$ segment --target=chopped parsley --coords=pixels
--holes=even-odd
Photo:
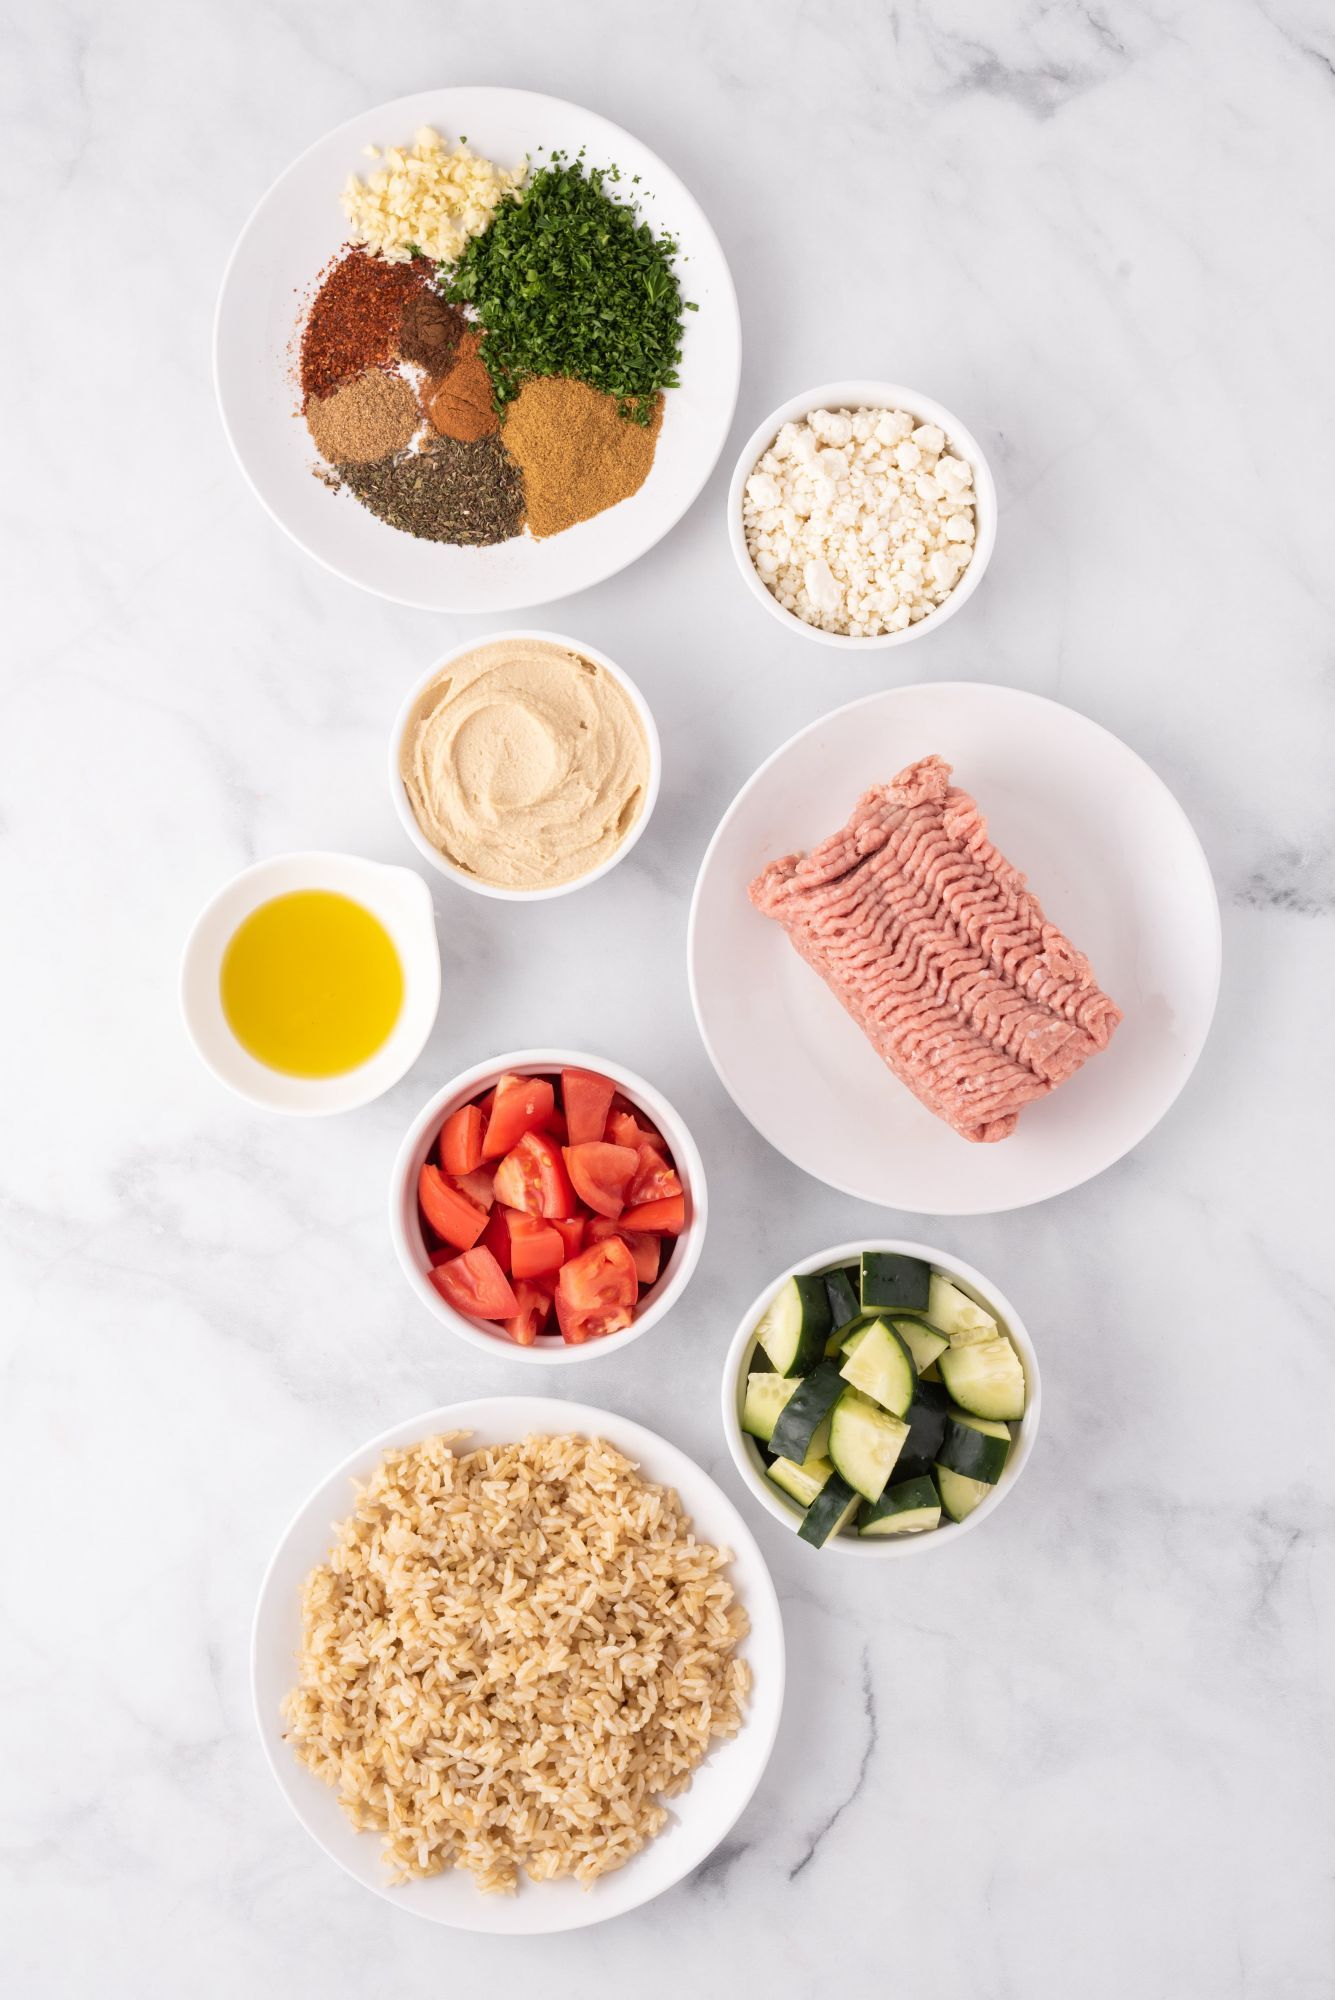
[[[673,268],[678,245],[638,219],[633,207],[608,193],[604,182],[619,179],[616,170],[586,169],[556,153],[515,200],[503,203],[457,264],[441,269],[442,282],[453,302],[472,304],[485,327],[481,351],[491,376],[498,410],[514,398],[527,376],[571,376],[616,397],[624,415],[647,424],[659,390],[678,385],[683,310],[696,308],[683,300]]]

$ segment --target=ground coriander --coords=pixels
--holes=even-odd
[[[313,398],[307,403],[307,420],[314,442],[324,458],[332,464],[366,463],[382,459],[406,447],[422,424],[422,412],[414,388],[403,376],[371,369],[325,398]]]

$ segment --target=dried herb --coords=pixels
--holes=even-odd
[[[576,378],[617,398],[622,413],[645,425],[652,417],[658,392],[677,383],[684,306],[672,264],[678,245],[637,218],[634,208],[608,194],[604,181],[617,176],[554,156],[552,164],[538,172],[518,200],[502,203],[485,233],[473,240],[457,265],[442,268],[441,277],[452,299],[474,305],[486,329],[482,351],[493,382],[498,410],[515,397],[527,377],[556,375]]]
[[[347,464],[337,468],[342,484],[370,511],[390,526],[423,539],[465,545],[489,545],[517,536],[523,521],[523,491],[520,473],[496,434],[471,442],[439,438],[418,451],[369,465]]]

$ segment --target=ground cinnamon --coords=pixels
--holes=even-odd
[[[531,377],[507,409],[502,441],[523,473],[527,527],[535,537],[555,534],[616,504],[636,492],[648,477],[662,420],[663,400],[660,394],[647,425],[620,416],[616,398],[566,377]]]
[[[428,413],[433,426],[442,436],[465,442],[473,442],[496,431],[499,421],[493,406],[493,391],[491,379],[480,353],[480,335],[470,329],[460,340],[453,364],[429,393]]]

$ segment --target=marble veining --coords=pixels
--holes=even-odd
[[[5,1],[8,168],[6,647],[0,833],[7,1069],[0,1151],[0,1413],[9,1515],[0,1555],[6,1780],[0,1788],[0,1986],[17,2000],[228,2000],[524,1988],[556,2000],[780,1989],[1012,2000],[1325,2000],[1334,1990],[1331,1648],[1335,1627],[1335,1275],[1329,1216],[1335,908],[1332,403],[1335,21],[1325,0],[769,0],[517,1],[503,9],[208,0],[176,11],[137,0]],[[364,106],[437,81],[510,83],[586,102],[655,146],[702,199],[733,263],[745,329],[742,397],[725,459],[683,524],[622,577],[528,620],[583,636],[629,668],[657,713],[666,761],[657,818],[626,865],[572,902],[513,911],[434,886],[446,973],[441,1019],[415,1071],[367,1111],[317,1126],[263,1118],[227,1097],[192,1059],[175,1014],[176,959],[194,913],[224,878],[264,853],[320,845],[412,862],[385,793],[385,740],[406,688],[448,647],[514,621],[431,617],[366,598],[310,563],[264,517],[231,461],[212,404],[208,337],[221,268],[253,201],[301,148]],[[599,1050],[653,1076],[691,1122],[713,1181],[709,1242],[688,1296],[659,1334],[557,1386],[651,1424],[701,1461],[746,1508],[781,1588],[790,1650],[786,1713],[766,1779],[726,1843],[672,1894],[605,1929],[529,1943],[444,1934],[348,1885],[289,1817],[262,1764],[248,1704],[248,1627],[263,1565],[295,1504],[359,1440],[439,1401],[533,1386],[447,1339],[406,1293],[387,1237],[385,1187],[402,1130],[432,1088],[486,1053],[541,1040]],[[719,1090],[692,1025],[684,977],[685,906],[707,838],[738,786],[781,740],[828,709],[888,683],[963,678],[1014,684],[1065,700],[1116,731],[1163,774],[1203,837],[1223,902],[1225,980],[1215,1029],[1192,1084],[1152,1138],[1094,1184],[1020,1215],[957,1221],[883,1215],[809,1181],[765,1147]],[[718,1427],[716,1377],[736,1320],[768,1272],[825,1243],[902,1227],[982,1266],[1019,1302],[1042,1355],[1045,1424],[1033,1465],[1001,1516],[950,1554],[879,1568],[810,1555],[742,1494]],[[807,383],[866,373],[917,386],[959,411],[985,445],[1000,487],[998,550],[975,600],[919,647],[849,662],[785,634],[741,589],[720,522],[731,456],[765,411]]]

